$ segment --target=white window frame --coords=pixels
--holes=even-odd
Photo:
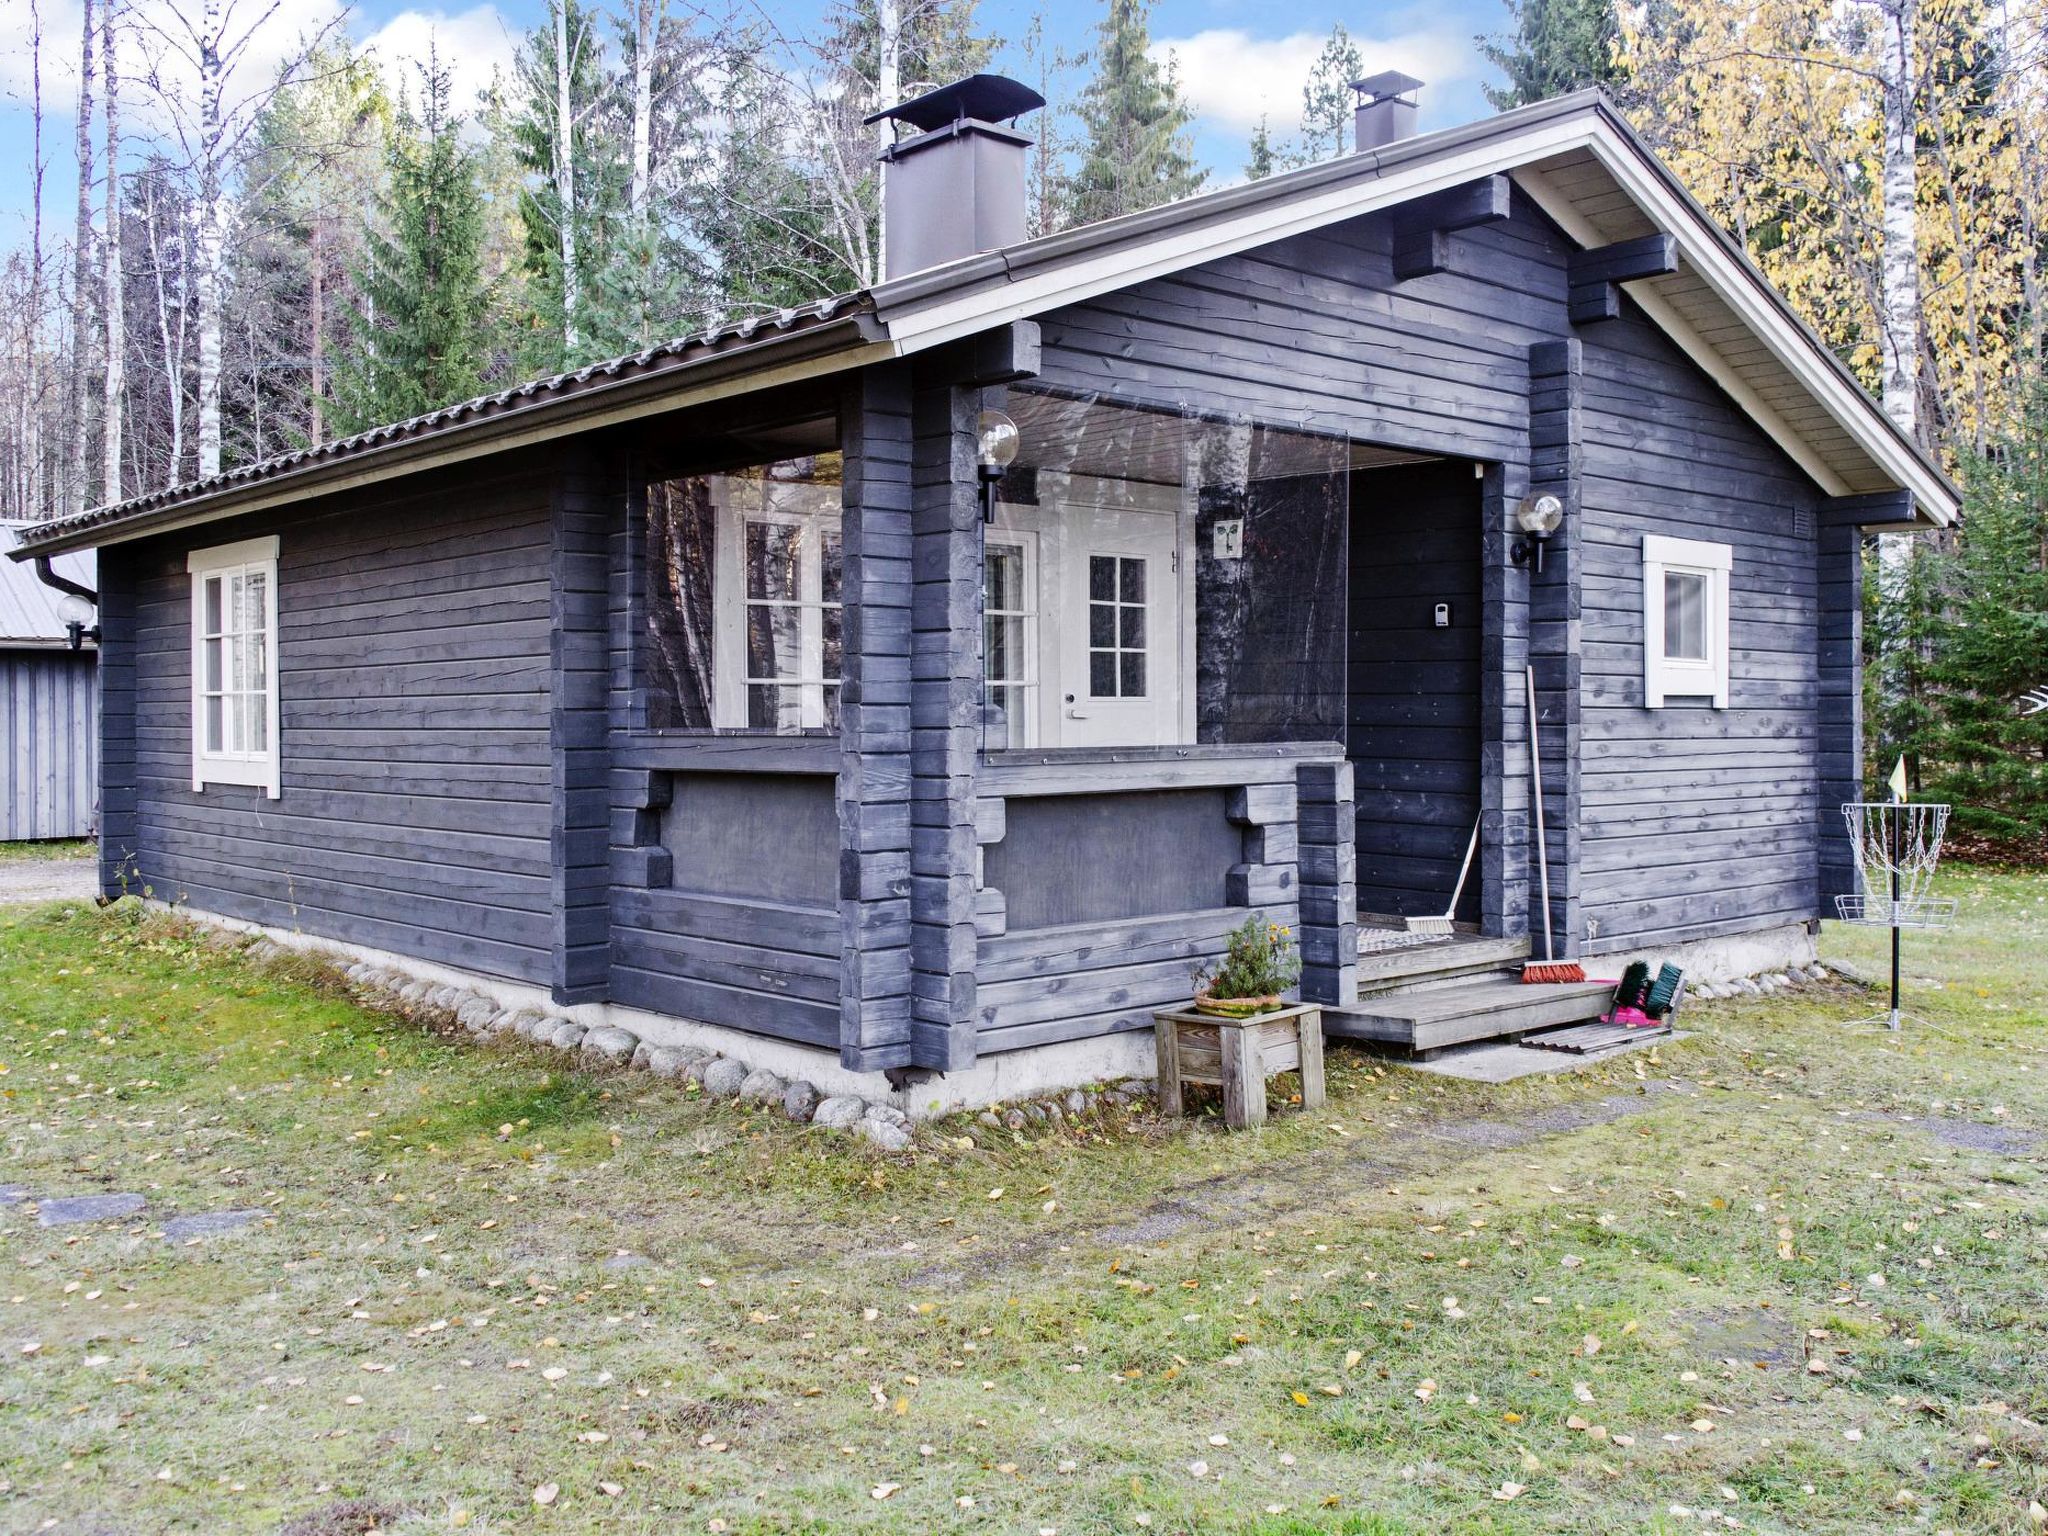
[[[826,723],[826,689],[840,686],[841,678],[824,676],[823,613],[844,608],[843,602],[829,603],[823,599],[823,540],[826,534],[841,535],[844,513],[782,508],[743,507],[734,503],[724,476],[714,478],[712,492],[717,521],[713,590],[714,654],[713,724],[717,729],[774,734],[765,728],[749,727],[747,694],[750,684],[745,660],[748,612],[757,602],[746,597],[744,548],[747,524],[758,523],[795,527],[811,541],[799,564],[800,594],[795,601],[778,600],[772,605],[793,607],[800,612],[801,675],[761,683],[799,689],[800,732],[822,731]]]
[[[989,549],[997,546],[1018,551],[1022,567],[1020,582],[1024,607],[1011,610],[991,610],[988,606],[984,571],[983,631],[992,615],[1020,619],[1025,639],[1017,659],[1022,669],[1019,677],[997,680],[988,676],[985,632],[983,694],[985,704],[993,686],[1015,692],[1021,707],[1008,718],[1016,739],[1009,744],[1013,748],[1033,747],[1040,743],[1041,686],[1040,679],[1040,609],[1041,595],[1037,532],[1012,525],[999,509],[999,522],[987,529],[984,542],[984,567]]]
[[[1714,708],[1723,710],[1729,706],[1729,599],[1733,549],[1731,545],[1645,534],[1643,538],[1644,667],[1645,708],[1662,708],[1672,699],[1710,699]],[[1666,655],[1665,577],[1671,573],[1704,576],[1707,599],[1706,628],[1706,660],[1675,658]]]
[[[193,790],[202,792],[210,783],[261,787],[272,800],[281,796],[278,616],[278,538],[273,536],[191,551],[186,559],[190,582],[191,711],[190,716]],[[206,702],[204,588],[208,580],[222,580],[224,602],[226,580],[239,573],[264,575],[265,605],[264,619],[266,746],[261,752],[214,752],[207,750],[205,734]]]

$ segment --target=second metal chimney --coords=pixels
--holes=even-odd
[[[1359,94],[1355,117],[1355,138],[1357,151],[1377,149],[1413,135],[1417,127],[1418,105],[1413,96],[1425,83],[1397,71],[1387,71],[1352,83],[1352,89]]]
[[[1026,152],[1033,141],[1012,126],[998,126],[996,119],[1014,119],[1046,104],[1030,87],[998,75],[976,74],[870,116],[869,123],[890,119],[919,131],[890,145],[879,157],[885,168],[886,280],[1022,241],[1027,227]]]

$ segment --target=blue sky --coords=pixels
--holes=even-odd
[[[1431,83],[1421,99],[1424,130],[1473,119],[1489,111],[1479,88],[1491,73],[1473,46],[1475,34],[1498,32],[1508,19],[1501,0],[1422,0],[1346,6],[1322,0],[1158,0],[1152,17],[1155,43],[1174,50],[1188,94],[1198,110],[1197,152],[1219,182],[1239,176],[1247,140],[1262,111],[1283,132],[1299,114],[1300,82],[1331,26],[1341,20],[1358,42],[1368,71],[1397,67]],[[5,0],[0,5],[0,246],[14,246],[26,233],[31,187],[28,94],[32,6],[41,11],[43,29],[45,228],[68,229],[74,195],[71,143],[80,0]],[[421,51],[431,33],[460,70],[458,89],[475,90],[545,11],[541,0],[447,0],[443,4],[366,0],[347,9],[345,26],[391,66]],[[982,0],[984,26],[1002,36],[1020,38],[1041,10],[1051,33],[1073,51],[1089,46],[1101,0]],[[249,78],[258,78],[265,54],[280,55],[303,29],[320,25],[342,8],[343,0],[284,0],[250,55]],[[799,33],[813,24],[820,8],[814,1],[753,0],[784,29]],[[200,0],[130,0],[130,6],[196,9]],[[131,86],[126,116],[143,127],[148,109]],[[1013,50],[996,62],[1024,74],[1024,63]],[[254,14],[259,0],[242,0]]]

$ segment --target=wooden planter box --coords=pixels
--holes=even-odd
[[[1300,1071],[1303,1108],[1318,1108],[1326,1101],[1320,1005],[1299,1004],[1240,1022],[1186,1010],[1155,1013],[1159,1103],[1163,1114],[1182,1115],[1184,1084],[1214,1085],[1222,1088],[1225,1124],[1233,1129],[1265,1123],[1266,1115],[1266,1080],[1278,1072]]]

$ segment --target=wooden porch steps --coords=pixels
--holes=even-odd
[[[1395,1047],[1418,1055],[1476,1041],[1518,1037],[1532,1031],[1585,1022],[1599,1017],[1609,1007],[1613,990],[1611,983],[1525,984],[1495,965],[1485,978],[1383,993],[1347,1007],[1324,1006],[1323,1024],[1325,1035]]]
[[[1503,973],[1506,968],[1519,965],[1532,952],[1529,938],[1484,939],[1461,935],[1446,942],[1361,953],[1358,962],[1358,992],[1361,1000],[1397,991],[1409,991],[1424,987],[1461,985]]]

